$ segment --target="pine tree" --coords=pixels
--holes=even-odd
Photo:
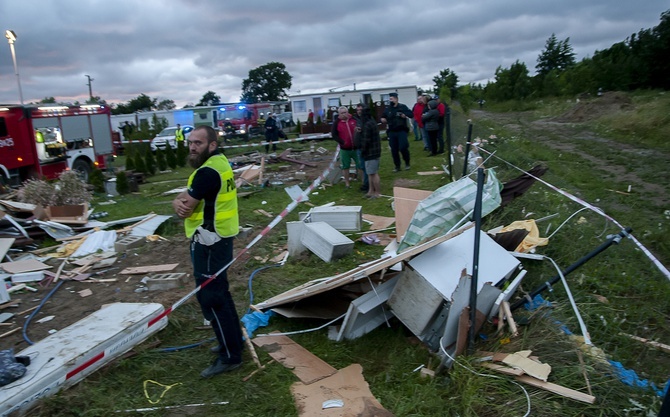
[[[176,162],[179,167],[183,167],[186,166],[188,154],[188,149],[186,146],[185,141],[180,141],[177,146]]]
[[[94,191],[101,193],[105,192],[104,173],[100,169],[94,168],[89,176],[89,183],[94,186]]]
[[[177,159],[175,155],[174,151],[171,146],[168,143],[166,146],[165,153],[167,166],[168,166],[173,170],[177,168]],[[178,145],[177,150],[182,145]]]
[[[119,194],[123,195],[129,193],[129,188],[128,179],[125,171],[119,171],[116,176],[116,190]]]
[[[296,129],[298,136],[299,137],[302,132],[302,128],[300,120],[298,118],[296,125]]]
[[[136,170],[135,169],[134,153],[132,151],[131,153],[131,148],[132,147],[128,146],[125,153],[126,153],[125,170],[132,171]]]
[[[157,149],[156,152],[156,160],[159,172],[160,171],[166,171],[167,169],[167,164],[165,154],[161,149]]]
[[[154,156],[153,153],[150,148],[147,148],[145,152],[145,159],[146,173],[152,175],[156,174],[156,161]]]
[[[144,159],[142,156],[141,152],[135,152],[133,156],[134,164],[135,171],[142,173],[147,173],[147,171]]]

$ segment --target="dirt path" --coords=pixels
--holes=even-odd
[[[661,208],[667,208],[670,203],[670,186],[667,180],[670,170],[667,163],[660,171],[650,172],[651,167],[663,166],[662,161],[670,161],[670,155],[661,151],[640,148],[599,136],[589,129],[588,123],[571,121],[576,117],[570,118],[565,116],[535,120],[533,115],[528,112],[495,113],[478,110],[472,110],[473,119],[491,120],[513,133],[535,141],[565,154],[573,154],[589,162],[593,172],[602,172],[611,175],[614,181],[620,184],[618,190],[626,190],[629,185],[638,193],[641,198],[648,201],[651,205]],[[658,179],[651,182],[643,177]],[[577,117],[576,121],[582,121],[584,117]],[[573,109],[568,113],[576,113]]]

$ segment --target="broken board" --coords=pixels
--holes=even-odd
[[[147,266],[137,267],[130,267],[126,268],[119,273],[121,274],[143,274],[159,272],[167,272],[173,270],[180,264],[176,263],[174,264],[167,264]]]
[[[52,267],[34,259],[28,259],[26,260],[22,260],[11,262],[0,263],[0,267],[6,272],[10,274],[15,274],[27,272],[38,271],[48,269]]]
[[[16,381],[3,387],[0,391],[0,415],[23,415],[42,398],[51,395],[80,381],[98,369],[131,349],[168,324],[167,315],[152,323],[152,318],[156,317],[164,311],[163,305],[155,303],[114,303],[106,306],[77,322],[39,341],[17,354],[17,356],[30,356],[32,361],[24,376]]]
[[[419,190],[399,187],[393,187],[394,199],[395,215],[396,225],[397,241],[399,242],[409,226],[414,213],[419,203],[433,193],[430,191]]]

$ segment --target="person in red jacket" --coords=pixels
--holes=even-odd
[[[350,173],[351,161],[353,160],[358,171],[359,178],[362,177],[360,162],[358,158],[358,153],[355,147],[354,140],[357,124],[356,120],[349,114],[347,107],[341,106],[338,110],[338,120],[335,121],[331,130],[331,136],[340,145],[340,161],[346,188],[350,188]]]
[[[423,125],[422,116],[426,104],[423,100],[423,96],[421,95],[417,96],[417,101],[414,105],[412,110],[413,114],[413,118],[412,122],[413,126],[413,132],[415,137],[415,141],[424,140],[424,146],[425,144],[425,140],[422,136],[423,130]]]
[[[444,141],[445,119],[446,107],[444,103],[443,104],[438,95],[436,95],[432,98],[438,101],[437,109],[439,114],[439,120],[438,118],[439,126],[437,141],[438,148],[437,151],[438,154],[444,154]]]

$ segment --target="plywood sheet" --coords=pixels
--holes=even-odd
[[[158,272],[167,272],[173,270],[180,264],[176,263],[174,264],[167,264],[147,266],[136,267],[132,267],[126,268],[119,273],[121,274],[142,274]]]
[[[380,230],[385,229],[395,223],[395,218],[368,214],[363,214],[363,219],[372,222],[371,227],[370,225],[370,230]]]
[[[252,340],[253,343],[267,352],[271,356],[286,367],[292,370],[302,383],[309,384],[320,380],[336,373],[336,369],[307,350],[286,336],[271,336],[257,337]]]
[[[32,259],[22,260],[11,262],[0,263],[0,267],[5,271],[10,274],[15,274],[27,272],[43,270],[51,268],[50,266],[43,263],[39,261]]]
[[[415,210],[419,203],[421,201],[431,195],[432,191],[421,190],[399,187],[393,187],[394,198],[397,241],[399,242],[409,226]]]
[[[299,417],[318,417],[322,416],[335,417],[358,417],[362,416],[391,417],[395,415],[383,408],[371,392],[368,384],[363,377],[361,364],[353,364],[338,371],[333,375],[323,379],[318,384],[306,385],[298,381],[290,387],[295,400]],[[343,406],[335,408],[323,408],[324,401],[341,400]]]

